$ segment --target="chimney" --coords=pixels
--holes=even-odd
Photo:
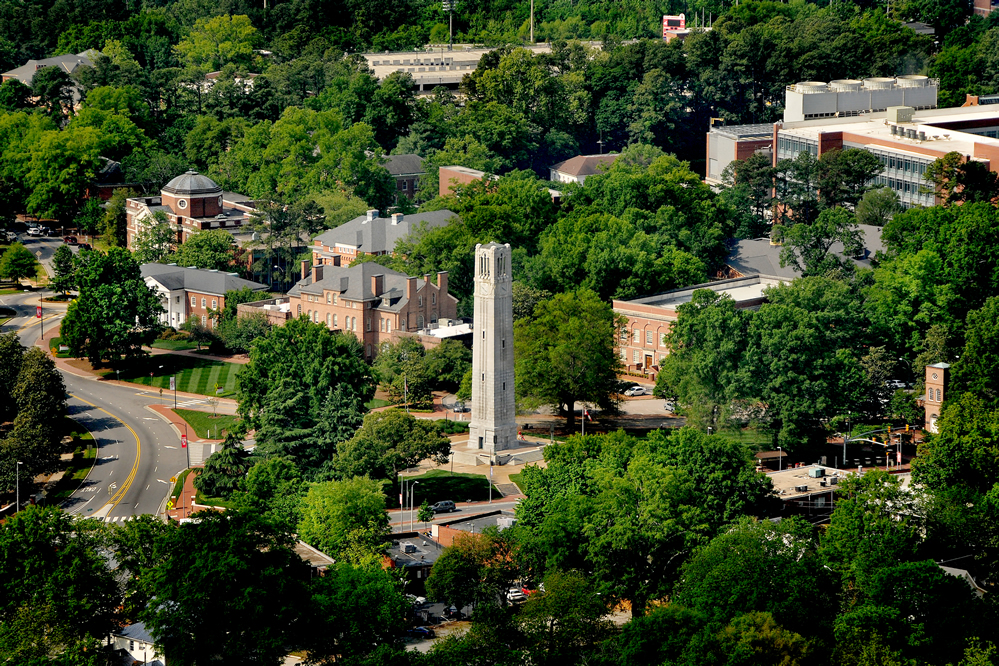
[[[301,260],[301,279],[305,279],[309,274],[309,264],[312,262],[309,260]]]
[[[366,211],[366,218],[363,223],[370,222],[378,218],[379,212],[377,209],[371,209]]]
[[[379,274],[371,276],[371,290],[374,297],[379,297],[383,292],[383,274]]]
[[[417,277],[407,277],[406,292],[406,296],[409,301],[411,301],[415,298],[417,290],[417,284],[416,286]]]
[[[440,296],[441,298],[448,293],[448,271],[441,271],[437,273],[438,279],[438,285]]]
[[[392,225],[398,225],[403,221],[404,217],[403,213],[393,213],[391,217],[392,221],[391,222]]]
[[[312,267],[312,279],[313,283],[317,283],[323,279],[323,270],[324,270],[322,265],[317,265]]]

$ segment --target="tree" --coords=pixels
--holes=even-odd
[[[551,405],[568,417],[568,428],[573,429],[575,420],[575,402],[582,401],[594,403],[603,408],[611,408],[616,385],[616,375],[620,362],[616,344],[625,320],[617,315],[591,291],[581,290],[557,295],[550,300],[537,304],[532,318],[519,320],[514,327],[517,394],[523,399],[539,404]]]
[[[324,325],[314,323],[303,317],[291,320],[283,326],[272,328],[265,337],[258,339],[250,353],[250,361],[237,375],[238,412],[255,428],[267,394],[277,388],[280,377],[294,380],[308,398],[308,414],[315,414],[329,393],[342,383],[351,386],[362,403],[370,400],[373,393],[369,369],[363,358],[361,345],[355,337],[335,334]]]
[[[35,278],[37,274],[38,262],[33,254],[22,244],[18,242],[9,246],[0,258],[0,277],[18,282],[23,279]]]
[[[999,297],[992,297],[986,301],[983,307],[968,314],[965,330],[965,344],[964,349],[954,368],[952,389],[956,392],[971,392],[991,405],[999,406],[999,333],[995,324],[999,319]]]
[[[367,414],[361,427],[351,439],[340,446],[335,464],[335,473],[339,479],[366,475],[374,479],[394,480],[398,472],[413,466],[425,459],[430,459],[439,465],[447,463],[450,453],[450,440],[441,434],[432,422],[415,418],[401,409],[389,409]]]
[[[437,380],[433,383],[438,390],[456,391],[459,387],[463,377],[471,369],[472,361],[471,350],[460,342],[445,339],[439,345],[427,351],[424,361],[428,374]]]
[[[418,509],[417,517],[418,521],[424,523],[424,529],[431,521],[432,523],[435,514],[433,509],[425,498]]]
[[[460,610],[470,603],[474,603],[478,610],[482,605],[494,606],[506,604],[506,592],[517,576],[517,569],[513,557],[513,546],[512,535],[506,530],[500,531],[494,528],[488,528],[482,533],[457,535],[434,564],[426,583],[427,593],[430,599],[449,603]]]
[[[0,652],[8,660],[19,663],[40,663],[68,649],[73,651],[95,639],[101,641],[124,619],[117,612],[122,597],[117,581],[106,558],[101,554],[99,535],[89,521],[78,521],[54,507],[30,506],[6,520],[0,528]]]
[[[14,393],[26,350],[20,343],[18,336],[15,331],[0,335],[0,422],[6,422],[12,420],[17,413],[17,404],[14,397]]]
[[[54,362],[45,352],[35,346],[23,353],[16,382],[11,394],[17,405],[18,415],[25,417],[36,423],[55,429],[54,423],[66,413],[66,391],[62,376],[56,369]]]
[[[229,271],[234,268],[233,264],[236,256],[236,247],[232,234],[225,230],[216,229],[201,231],[188,237],[183,244],[177,245],[176,249],[170,257],[170,261],[182,266],[194,266],[198,268],[209,270]],[[259,295],[256,291],[251,293],[255,296],[252,300],[259,300]]]
[[[0,109],[10,112],[13,112],[25,109],[30,108],[33,92],[31,88],[14,77],[3,82],[0,86]]]
[[[45,132],[32,148],[30,162],[24,180],[31,189],[26,201],[28,211],[37,216],[67,220],[73,220],[83,205],[87,187],[91,185],[102,164],[100,158],[102,136],[100,131],[92,127],[70,126],[63,130]]]
[[[383,569],[379,563],[360,566],[345,562],[338,562],[325,570],[322,576],[314,580],[312,587],[312,611],[306,647],[310,663],[329,664],[358,659],[377,651],[397,645],[407,614],[409,603],[400,593],[398,583],[389,570]]]
[[[140,264],[161,262],[167,257],[178,242],[176,231],[163,211],[155,211],[151,218],[144,221],[145,227],[134,237],[133,253],[135,260]]]
[[[838,207],[823,210],[812,224],[799,223],[789,226],[781,225],[774,228],[773,237],[775,241],[784,245],[780,255],[781,267],[790,266],[797,272],[805,276],[822,275],[835,271],[852,268],[852,262],[843,260],[829,252],[836,243],[842,244],[842,254],[846,257],[854,257],[862,248],[862,236],[856,225],[856,218],[846,210]]]
[[[194,485],[203,494],[209,497],[220,497],[224,499],[228,498],[240,488],[250,466],[247,459],[248,455],[242,445],[242,438],[239,433],[228,433],[219,449],[208,458],[205,462],[203,471],[195,478]]]
[[[977,161],[966,161],[960,152],[951,152],[936,160],[927,167],[924,177],[942,197],[944,207],[965,203],[989,202],[995,205],[999,202],[999,176],[982,163]]]
[[[405,337],[394,343],[386,343],[381,346],[372,367],[379,384],[397,403],[406,400],[408,404],[421,407],[432,404],[436,377],[432,372],[426,357],[428,352],[416,338]]]
[[[225,512],[208,511],[200,513],[197,520],[166,533],[160,544],[155,562],[141,573],[152,601],[139,616],[171,663],[187,665],[211,663],[275,664],[292,648],[301,644],[303,637],[299,632],[308,602],[309,567],[293,550],[291,537],[276,530],[250,513],[229,510]]]
[[[383,548],[390,530],[388,516],[385,510],[385,498],[379,483],[365,477],[356,477],[347,480],[318,483],[311,486],[303,501],[302,508],[302,518],[297,529],[302,539],[338,560],[360,563],[372,561]]]
[[[87,261],[81,263],[77,272],[78,298],[70,304],[61,327],[63,339],[74,356],[86,355],[92,364],[97,365],[106,360],[114,364],[141,355],[141,345],[150,343],[158,330],[158,316],[162,309],[157,296],[142,280],[138,265],[127,250],[113,247],[107,254],[96,252],[89,253]]]
[[[856,206],[856,217],[859,224],[883,227],[897,214],[903,211],[899,197],[891,188],[883,187],[867,190]]]
[[[72,109],[74,84],[68,73],[58,66],[48,66],[35,71],[31,81],[32,93],[38,100],[38,105],[46,110],[49,116],[57,120],[62,118]]]
[[[884,168],[879,158],[869,151],[857,148],[827,150],[819,159],[817,185],[822,203],[827,208],[843,206],[853,209],[868,189],[869,185]]]
[[[187,36],[174,47],[177,54],[189,67],[205,68],[204,72],[220,70],[225,65],[231,63],[243,66],[249,65],[253,55],[253,49],[260,41],[260,36],[246,15],[231,16],[227,14],[210,18],[199,18]]]
[[[292,533],[296,529],[301,517],[301,501],[307,491],[307,487],[298,468],[289,458],[273,457],[258,462],[250,468],[241,485],[241,489],[232,495],[232,501],[239,509],[252,512],[283,532]]]
[[[55,274],[50,283],[53,289],[66,294],[75,287],[75,266],[74,255],[67,245],[61,245],[56,250],[52,258],[52,266]]]

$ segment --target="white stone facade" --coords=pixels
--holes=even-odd
[[[476,262],[473,341],[473,371],[470,433],[468,447],[490,455],[491,461],[495,453],[516,446],[517,429],[515,414],[511,257],[510,244],[491,243],[476,246]]]

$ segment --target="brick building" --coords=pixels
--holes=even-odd
[[[364,215],[353,219],[316,237],[312,242],[313,264],[318,265],[346,266],[362,255],[393,255],[397,243],[420,229],[430,229],[444,226],[454,219],[460,219],[456,214],[448,210],[434,211],[412,215],[394,214],[389,218],[380,218],[377,210],[370,210]]]
[[[925,429],[932,433],[937,433],[937,421],[939,417],[942,404],[946,397],[946,390],[950,372],[950,365],[942,362],[925,366],[925,395],[923,403],[925,414]]]
[[[317,323],[323,323],[332,330],[349,331],[363,341],[366,358],[373,359],[382,343],[395,343],[403,336],[415,334],[445,319],[449,321],[456,317],[457,298],[448,292],[448,273],[437,273],[437,285],[426,274],[421,280],[370,262],[351,267],[332,265],[315,265],[309,271],[307,262],[302,262],[303,278],[288,292],[287,317],[305,316]],[[246,304],[241,312],[250,312],[256,304]]]
[[[723,280],[628,301],[612,300],[614,313],[627,317],[628,323],[620,332],[619,348],[623,365],[629,372],[643,372],[653,380],[658,372],[659,364],[669,353],[665,337],[676,320],[678,306],[690,302],[696,290],[708,289],[733,299],[737,308],[757,308],[766,300],[764,289],[791,281],[787,278],[761,275]]]
[[[550,180],[554,182],[583,184],[588,176],[605,172],[617,158],[618,154],[601,154],[599,155],[579,155],[554,165],[550,169]]]
[[[427,174],[423,167],[422,158],[415,154],[405,154],[403,155],[392,155],[386,156],[386,162],[384,166],[396,182],[397,194],[397,202],[399,196],[405,196],[412,200],[419,186],[419,178]]]
[[[267,290],[266,285],[242,279],[237,274],[179,266],[171,264],[148,263],[141,266],[140,271],[145,283],[157,292],[164,310],[160,317],[164,325],[178,328],[192,317],[203,325],[214,328],[215,324],[212,314],[225,308],[225,296],[228,291],[237,290],[247,287],[254,291],[263,292]]]

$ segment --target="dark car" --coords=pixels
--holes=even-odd
[[[435,632],[431,629],[423,627],[414,627],[409,629],[405,632],[407,636],[415,638],[426,639],[436,638]]]
[[[91,245],[87,243],[80,243],[78,246],[80,250],[91,250],[93,249]]]
[[[70,245],[77,245],[78,241],[76,237],[74,236],[67,236],[63,238],[64,243]]]
[[[452,512],[457,510],[455,503],[452,501],[448,500],[438,502],[431,507],[434,513],[441,513]]]

